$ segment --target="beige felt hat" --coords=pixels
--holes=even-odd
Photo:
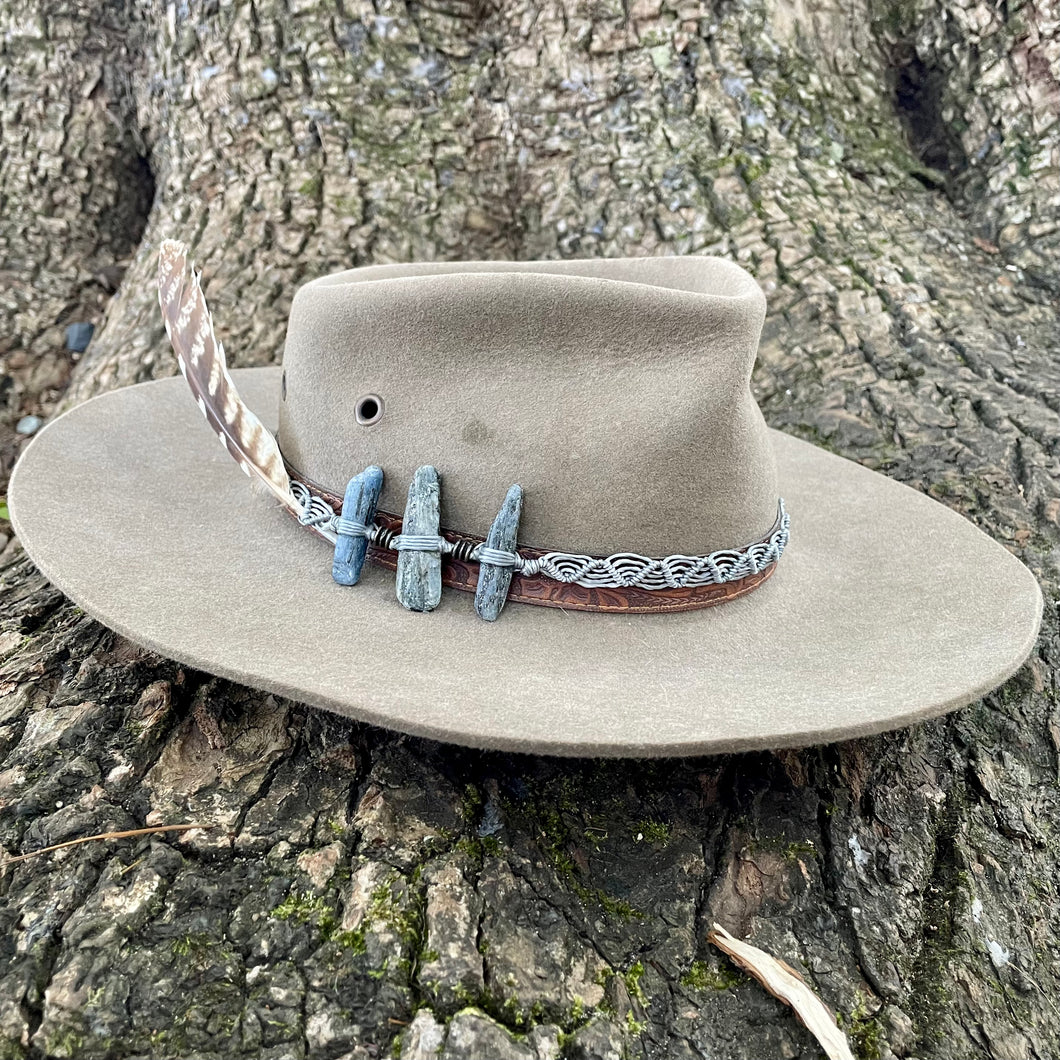
[[[711,257],[379,266],[329,275],[300,289],[292,306],[283,367],[227,371],[196,277],[188,275],[181,244],[166,242],[160,257],[163,314],[185,375],[104,394],[54,420],[25,450],[11,482],[14,529],[42,572],[89,613],[132,640],[196,668],[379,725],[467,745],[568,755],[674,755],[808,744],[868,734],[928,718],[975,700],[1011,675],[1031,652],[1043,608],[1036,580],[1013,556],[959,515],[900,483],[766,426],[751,394],[750,377],[766,306],[754,279],[734,264]]]

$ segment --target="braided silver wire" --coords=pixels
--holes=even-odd
[[[617,553],[603,558],[554,551],[532,558],[490,548],[462,537],[453,542],[443,538],[402,537],[399,529],[388,529],[378,522],[366,528],[366,538],[378,547],[394,550],[432,546],[462,561],[483,561],[512,567],[527,576],[540,575],[565,583],[591,588],[635,587],[650,590],[693,587],[733,582],[761,572],[779,560],[788,544],[790,533],[790,518],[781,499],[778,504],[778,521],[769,538],[740,550],[720,550],[704,556],[674,555],[662,558],[652,558],[633,553]],[[314,494],[301,482],[292,479],[291,492],[302,511],[298,521],[333,542],[339,529],[349,530],[350,525],[333,511],[327,502]]]
[[[760,572],[778,561],[787,545],[790,534],[790,517],[780,501],[778,526],[766,541],[754,544],[742,550],[720,550],[705,556],[674,555],[663,558],[652,558],[630,553],[619,553],[603,558],[554,552],[532,559],[523,559],[520,568],[521,574],[540,574],[559,581],[587,587],[636,587],[650,590],[691,587],[732,582]]]
[[[316,496],[303,484],[296,480],[291,480],[290,485],[291,495],[302,510],[301,514],[298,518],[299,523],[312,529],[321,536],[332,543],[336,541],[335,523],[338,518],[328,503],[321,498]]]

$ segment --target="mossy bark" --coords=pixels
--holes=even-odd
[[[771,303],[754,387],[769,420],[928,492],[984,527],[1037,571],[1049,597],[1042,639],[1030,664],[1001,690],[953,716],[879,738],[793,752],[646,764],[556,761],[467,752],[355,725],[182,669],[103,630],[50,588],[12,539],[0,556],[0,842],[11,855],[108,829],[197,820],[209,830],[81,846],[7,867],[0,900],[0,1056],[370,1057],[395,1050],[408,1057],[811,1056],[815,1047],[787,1010],[717,957],[704,938],[714,919],[798,966],[840,1014],[862,1057],[1048,1057],[1060,1054],[1060,835],[1057,577],[1060,502],[1058,35],[1046,5],[948,0],[723,0],[709,7],[677,0],[376,3],[67,1],[43,13],[29,0],[0,0],[0,468],[5,475],[24,440],[14,424],[111,387],[174,372],[150,284],[158,240],[169,235],[190,241],[231,359],[244,366],[278,360],[291,296],[302,280],[347,265],[400,260],[720,252],[754,271]],[[86,354],[63,349],[66,323],[97,325]]]

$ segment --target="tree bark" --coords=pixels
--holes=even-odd
[[[873,739],[797,751],[659,763],[567,761],[478,753],[394,735],[209,678],[139,649],[89,620],[43,580],[13,539],[0,554],[0,842],[10,855],[109,830],[196,821],[209,829],[79,845],[8,866],[0,879],[0,1057],[407,1057],[812,1057],[816,1048],[791,1013],[709,948],[705,933],[714,920],[790,962],[839,1013],[860,1057],[1045,1058],[1060,1055],[1060,891],[1057,573],[1060,533],[1060,271],[1060,38],[1052,5],[974,0],[718,0],[712,7],[679,0],[459,0],[148,3],[143,0],[0,1],[0,469],[6,475],[25,438],[14,425],[105,389],[174,372],[151,286],[158,241],[168,235],[190,241],[231,359],[242,366],[279,360],[290,299],[301,281],[343,267],[385,261],[721,253],[751,269],[770,298],[755,390],[769,421],[926,491],[979,524],[1033,567],[1048,595],[1042,639],[1031,662],[1001,690],[947,718]],[[97,325],[83,357],[63,349],[65,324]]]

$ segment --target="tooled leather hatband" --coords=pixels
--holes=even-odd
[[[541,574],[513,573],[508,595],[508,601],[579,611],[634,614],[683,612],[714,606],[748,594],[772,576],[777,566],[774,560],[757,571],[736,579],[718,583],[647,589],[636,585],[608,586],[588,586],[559,580]],[[442,583],[448,587],[475,593],[479,578],[479,564],[468,557],[471,550],[486,539],[476,535],[459,533],[441,527],[438,534],[455,547],[442,564]],[[376,509],[375,522],[379,528],[378,537],[368,547],[368,556],[381,567],[391,570],[397,569],[398,555],[389,544],[401,531],[402,517]],[[338,493],[308,479],[290,465],[285,458],[284,463],[293,485],[303,487],[308,494],[325,502],[337,516],[341,511],[343,499]],[[743,555],[776,539],[781,532],[786,542],[787,517],[781,505],[776,522],[763,538],[739,549],[725,550],[728,556]],[[519,555],[531,559],[551,555],[550,550],[519,546]]]

